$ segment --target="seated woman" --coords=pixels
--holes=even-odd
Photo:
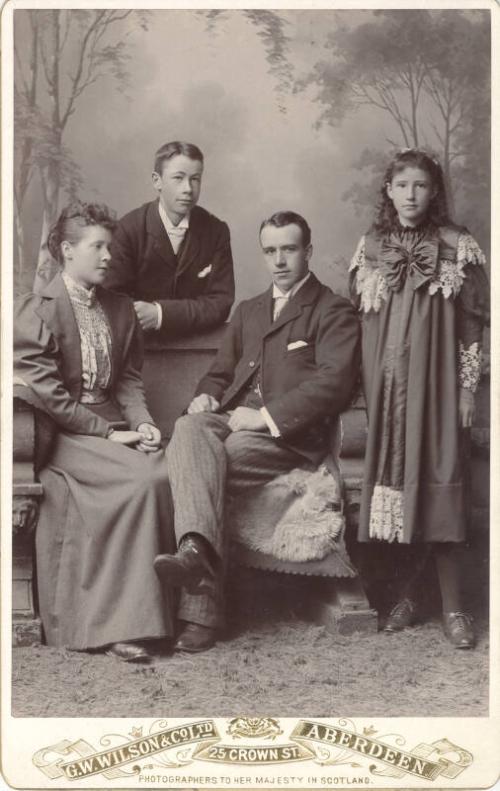
[[[30,400],[53,420],[58,430],[47,461],[39,473],[44,493],[36,535],[36,554],[40,612],[47,644],[78,650],[106,647],[109,653],[131,662],[149,661],[150,655],[144,641],[171,636],[173,625],[171,606],[151,564],[156,555],[174,547],[169,520],[169,490],[164,452],[160,448],[161,436],[147,409],[140,372],[142,359],[137,321],[131,299],[101,288],[110,258],[109,247],[115,222],[106,206],[78,203],[66,207],[49,234],[48,247],[63,268],[39,295],[31,294],[21,299],[15,310],[15,374],[29,389]]]

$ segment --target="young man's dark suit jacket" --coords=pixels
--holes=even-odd
[[[227,318],[234,300],[234,274],[228,226],[203,208],[195,206],[190,213],[189,228],[176,256],[159,214],[157,199],[130,212],[121,219],[115,232],[112,247],[112,258],[106,284],[108,288],[127,294],[136,300],[157,301],[162,306],[163,318],[160,333],[170,337],[212,328],[222,324]]]
[[[322,460],[328,449],[330,420],[347,406],[359,371],[359,322],[355,310],[347,300],[336,295],[312,274],[284,308],[276,321],[272,322],[272,288],[254,298],[239,304],[229,325],[221,347],[207,375],[199,382],[196,393],[208,393],[221,402],[221,411],[231,409],[254,373],[257,365],[261,365],[261,387],[263,402],[280,431],[281,439],[276,439],[317,464]],[[289,345],[299,341],[307,344],[288,349]]]
[[[106,408],[105,416],[79,402],[82,390],[82,368],[79,331],[68,294],[61,275],[57,273],[40,294],[30,294],[16,302],[14,318],[14,373],[30,389],[22,388],[19,394],[35,406],[50,415],[58,426],[70,433],[106,436],[113,422],[124,419],[132,430],[144,422],[153,423],[146,404],[140,370],[142,363],[142,347],[132,301],[128,297],[97,287],[97,295],[108,321],[112,340],[112,358],[110,391],[115,404]]]

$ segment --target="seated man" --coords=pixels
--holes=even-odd
[[[167,452],[178,552],[157,556],[154,568],[167,584],[185,588],[177,617],[186,624],[175,646],[179,650],[196,652],[213,646],[221,617],[220,580],[224,554],[223,511],[226,489],[231,495],[262,484],[296,467],[316,467],[327,454],[331,420],[348,404],[359,366],[359,324],[351,304],[320,283],[308,267],[312,252],[310,227],[301,216],[292,212],[279,212],[263,222],[259,233],[265,261],[274,284],[266,292],[239,305],[229,325],[221,347],[207,375],[201,381],[185,415],[177,420]]]
[[[234,299],[234,274],[228,226],[198,205],[203,169],[203,154],[195,145],[181,142],[169,142],[156,152],[152,180],[160,199],[145,204],[125,215],[118,224],[111,249],[112,257],[105,285],[110,289],[129,295],[134,299],[136,314],[144,331],[157,331],[165,338],[213,328],[223,323],[228,316]]]

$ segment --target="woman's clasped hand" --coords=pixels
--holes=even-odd
[[[161,447],[161,434],[158,428],[151,424],[144,423],[138,426],[137,430],[112,429],[108,435],[108,439],[119,444],[132,446],[138,450],[147,453],[158,451]]]

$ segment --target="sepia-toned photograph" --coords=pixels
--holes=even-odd
[[[10,451],[8,556],[4,558],[4,613],[13,627],[3,646],[11,718],[36,719],[40,749],[45,722],[59,718],[147,718],[169,724],[179,718],[228,718],[231,743],[246,742],[236,760],[227,746],[202,748],[198,760],[260,763],[247,750],[281,735],[280,718],[336,719],[344,729],[361,717],[366,746],[337,739],[349,756],[325,762],[355,766],[356,754],[391,764],[378,750],[372,718],[490,718],[490,396],[492,24],[492,6],[239,9],[58,6],[47,3],[9,4],[12,19],[3,73],[13,101],[4,101],[4,227],[2,278],[4,418]],[[321,759],[319,743],[334,739],[309,722],[266,763]],[[442,741],[408,753],[421,759],[443,754],[442,788],[470,764],[443,725]],[[41,784],[59,776],[45,758],[33,759]],[[191,741],[220,737],[205,724]],[[110,762],[108,779],[126,776]],[[73,767],[65,779],[88,777]]]

